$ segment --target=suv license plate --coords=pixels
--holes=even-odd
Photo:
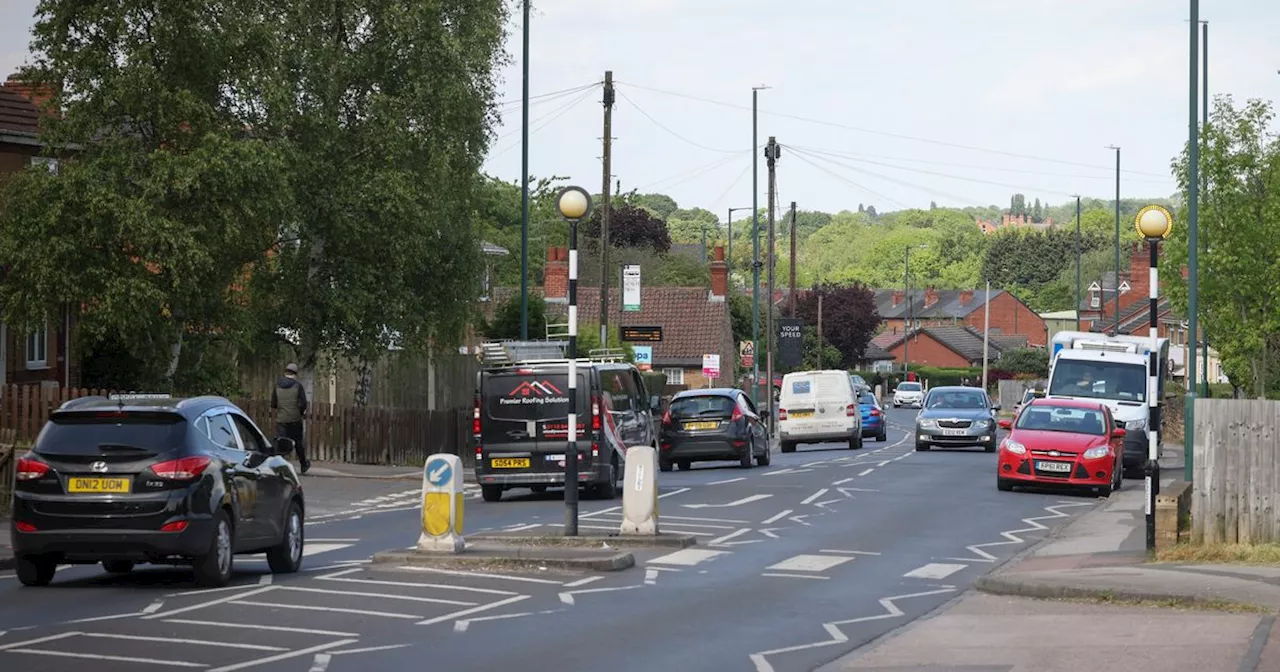
[[[1036,464],[1036,468],[1043,471],[1063,473],[1068,473],[1072,470],[1072,466],[1070,463],[1060,462],[1054,462],[1038,461]]]
[[[130,478],[70,477],[67,483],[67,492],[72,493],[124,494],[130,493]]]
[[[943,429],[942,432],[944,436],[963,436],[967,434],[967,430],[963,429]]]
[[[494,468],[527,468],[531,465],[529,458],[496,458],[491,460],[491,466]]]

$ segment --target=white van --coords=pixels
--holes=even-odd
[[[783,378],[779,404],[778,421],[781,450],[785,453],[794,452],[799,443],[843,442],[847,441],[850,449],[862,448],[861,414],[854,389],[847,372],[837,370],[796,372],[787,374]]]

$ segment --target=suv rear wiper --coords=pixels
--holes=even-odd
[[[103,452],[153,452],[151,449],[135,446],[120,444],[99,444],[98,449]]]

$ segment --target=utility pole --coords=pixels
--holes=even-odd
[[[822,362],[823,344],[822,317],[823,319],[823,295],[821,290],[818,291],[817,326],[817,341],[818,345],[817,354],[817,369],[821,370],[823,366]]]
[[[910,246],[904,250],[904,290],[907,303],[907,318],[904,324],[904,331],[903,352],[904,358],[903,381],[907,381],[907,374],[909,371],[909,349],[910,335],[912,324],[912,299],[909,280],[909,260]]]
[[[1188,133],[1189,168],[1188,183],[1188,295],[1187,312],[1189,332],[1190,352],[1194,352],[1199,333],[1198,314],[1199,265],[1198,254],[1199,163],[1200,159],[1197,91],[1198,87],[1198,49],[1197,30],[1199,22],[1199,0],[1190,0],[1189,116]],[[1187,482],[1193,483],[1194,466],[1195,400],[1197,394],[1195,361],[1193,356],[1187,368],[1188,382],[1188,392],[1185,399],[1184,422],[1184,477]]]
[[[528,340],[528,254],[530,209],[529,204],[529,110],[530,12],[531,0],[523,0],[523,48],[522,71],[522,172],[521,267],[521,292],[520,296],[521,340]]]
[[[752,193],[752,228],[751,232],[753,251],[752,263],[753,272],[752,321],[753,347],[753,365],[752,369],[753,393],[757,408],[763,404],[760,395],[761,386],[759,376],[760,342],[760,270],[761,266],[759,237],[760,229],[758,219],[758,154],[755,149],[758,145],[758,92],[768,87],[762,85],[752,88]]]
[[[1076,195],[1077,206],[1076,211],[1076,311],[1076,331],[1081,330],[1080,310],[1082,305],[1081,274],[1082,239],[1081,236],[1081,197]]]
[[[600,306],[600,347],[608,348],[608,319],[610,266],[609,262],[611,203],[610,191],[611,173],[612,108],[615,100],[612,71],[605,71],[603,101],[604,112],[603,121],[603,151],[602,158],[603,170],[601,204],[601,235],[600,239],[601,253]]]
[[[1202,129],[1207,129],[1210,114],[1208,80],[1209,63],[1207,42],[1208,38],[1208,22],[1204,20],[1202,27],[1202,75],[1203,81],[1202,94],[1203,116],[1201,120]],[[1206,336],[1203,340],[1202,360],[1204,365],[1201,396],[1209,398],[1209,345]],[[1201,194],[1207,194],[1208,179],[1207,172],[1201,178]],[[1208,235],[1203,235],[1203,252],[1207,257],[1208,251]]]
[[[767,331],[766,377],[769,418],[773,418],[775,405],[773,390],[773,365],[776,342],[773,299],[775,287],[776,247],[775,209],[776,187],[776,165],[780,152],[780,147],[773,136],[770,136],[765,151],[768,174],[768,194],[767,198],[768,216],[768,247],[767,260],[768,268]],[[771,434],[774,428],[771,422],[770,427]]]
[[[796,249],[797,241],[796,223],[797,219],[796,201],[791,202],[791,222],[790,231],[789,288],[790,317],[794,319],[796,316],[796,273],[797,253]]]
[[[1116,154],[1115,187],[1115,277],[1114,283],[1115,321],[1114,335],[1119,335],[1120,319],[1120,287],[1121,281],[1120,250],[1121,246],[1120,229],[1120,160],[1120,147],[1111,145],[1110,149],[1114,149]]]
[[[986,280],[986,300],[984,303],[984,323],[983,346],[983,362],[982,387],[985,392],[988,388],[988,365],[990,314],[990,280]]]

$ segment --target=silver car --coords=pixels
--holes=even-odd
[[[928,451],[932,446],[943,447],[981,446],[986,452],[995,452],[997,445],[997,424],[995,414],[999,409],[982,389],[963,386],[937,387],[930,389],[924,401],[924,407],[916,419],[916,451]]]

